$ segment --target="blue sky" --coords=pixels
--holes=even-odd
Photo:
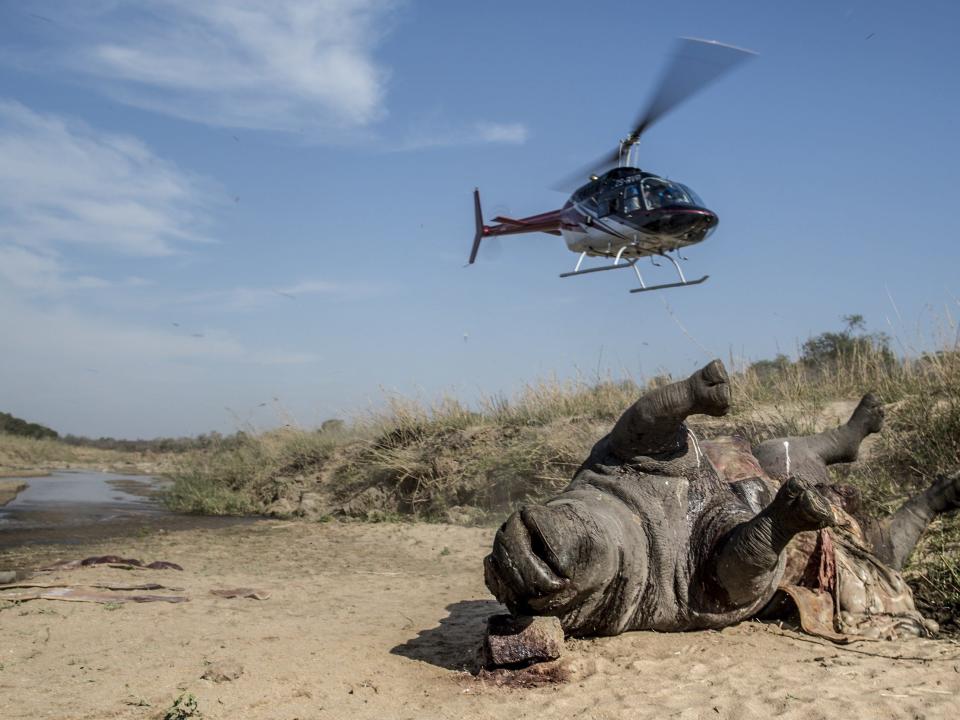
[[[793,352],[811,334],[840,327],[840,315],[858,312],[909,352],[929,347],[939,332],[955,337],[960,230],[957,214],[960,46],[954,41],[960,10],[955,3],[849,2],[428,2],[413,0],[180,0],[39,2],[0,2],[0,407],[65,432],[123,437],[177,435],[352,416],[382,404],[385,392],[425,398],[508,393],[535,379],[685,373],[714,356],[746,360]],[[615,145],[639,111],[678,35],[715,39],[756,50],[760,56],[676,110],[645,136],[640,165],[693,186],[722,220],[710,240],[688,251],[687,275],[711,274],[702,287],[631,296],[626,272],[559,280],[577,261],[558,237],[535,235],[504,239],[464,269],[472,233],[471,190],[480,186],[486,214],[531,214],[559,207],[566,197],[548,188],[556,179]],[[666,268],[646,275],[667,281]]]

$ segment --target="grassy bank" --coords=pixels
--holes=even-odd
[[[42,475],[52,470],[74,468],[96,469],[117,472],[163,474],[170,466],[170,456],[156,453],[126,452],[71,445],[59,439],[25,437],[0,433],[0,477]]]
[[[450,398],[432,406],[395,397],[389,399],[386,411],[346,426],[337,423],[320,430],[283,429],[259,435],[249,435],[222,448],[184,455],[168,502],[176,509],[209,513],[262,512],[316,516],[340,515],[375,520],[404,516],[425,520],[482,522],[523,501],[540,498],[564,486],[593,443],[602,436],[627,404],[641,391],[633,382],[587,385],[576,383],[544,383],[528,387],[516,399],[490,398],[473,410]]]
[[[347,426],[336,424],[317,430],[286,429],[234,439],[229,446],[183,455],[168,502],[176,509],[204,513],[263,513],[319,519],[346,517],[377,521],[404,518],[472,524],[497,521],[518,504],[543,498],[565,486],[595,441],[607,432],[617,417],[643,390],[629,381],[593,384],[546,382],[530,386],[515,398],[490,398],[471,409],[451,398],[432,406],[393,397],[383,412]],[[960,355],[955,348],[911,361],[895,360],[886,349],[868,343],[825,363],[781,362],[773,367],[758,363],[733,374],[735,408],[725,419],[693,418],[693,423],[706,436],[735,433],[754,441],[777,436],[815,432],[844,420],[861,394],[869,389],[879,394],[889,409],[886,427],[861,463],[835,467],[837,478],[859,485],[872,512],[889,513],[908,495],[930,483],[937,474],[960,467]],[[960,610],[960,522],[954,517],[936,521],[916,554],[908,574],[926,608]]]

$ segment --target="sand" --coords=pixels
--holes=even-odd
[[[193,693],[205,718],[339,719],[344,718],[592,718],[955,718],[960,704],[960,643],[948,640],[858,644],[844,648],[753,622],[722,631],[664,634],[643,632],[567,643],[567,681],[532,688],[497,686],[493,678],[470,675],[487,616],[501,609],[482,585],[481,560],[491,544],[493,530],[422,524],[318,524],[266,521],[251,526],[161,533],[85,546],[44,546],[5,552],[0,566],[37,567],[53,559],[108,553],[180,563],[185,571],[120,570],[101,566],[38,576],[43,581],[136,583],[155,582],[182,588],[191,601],[181,604],[102,605],[41,600],[0,605],[0,711],[2,718],[160,718],[181,693]],[[214,597],[209,590],[241,586],[271,592],[269,600]]]

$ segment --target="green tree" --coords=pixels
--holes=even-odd
[[[759,379],[763,381],[767,380],[775,376],[787,368],[791,363],[789,357],[782,353],[778,353],[774,359],[765,359],[754,362],[749,366],[749,370],[756,374]]]
[[[36,438],[49,438],[53,439],[58,437],[58,433],[50,428],[36,423],[32,423],[16,417],[8,413],[0,412],[0,433]]]
[[[893,362],[894,358],[890,345],[890,338],[883,332],[867,333],[865,319],[861,314],[842,315],[845,328],[838,332],[824,332],[805,341],[801,349],[800,361],[810,367],[821,367],[826,368],[840,361],[852,358],[859,354],[880,354],[885,360]]]

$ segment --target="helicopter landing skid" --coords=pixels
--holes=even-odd
[[[660,253],[659,256],[665,258],[671,262],[677,271],[680,278],[678,282],[647,286],[636,264],[639,258],[632,259],[621,262],[622,248],[612,265],[607,265],[580,270],[581,264],[587,253],[581,254],[574,271],[560,274],[561,278],[569,277],[604,271],[626,268],[633,268],[641,287],[630,290],[630,294],[670,288],[701,284],[709,278],[708,274],[695,280],[686,280],[681,268],[674,258],[664,253]]]
[[[634,259],[623,263],[596,267],[589,268],[581,270],[577,269],[573,271],[560,274],[559,277],[563,278],[587,274],[591,273],[618,269],[625,268],[634,267],[637,261]]]
[[[691,280],[687,281],[670,283],[632,289],[628,292],[633,293],[638,293],[669,288],[680,287],[700,284],[707,280],[709,276],[706,275],[696,280]]]

